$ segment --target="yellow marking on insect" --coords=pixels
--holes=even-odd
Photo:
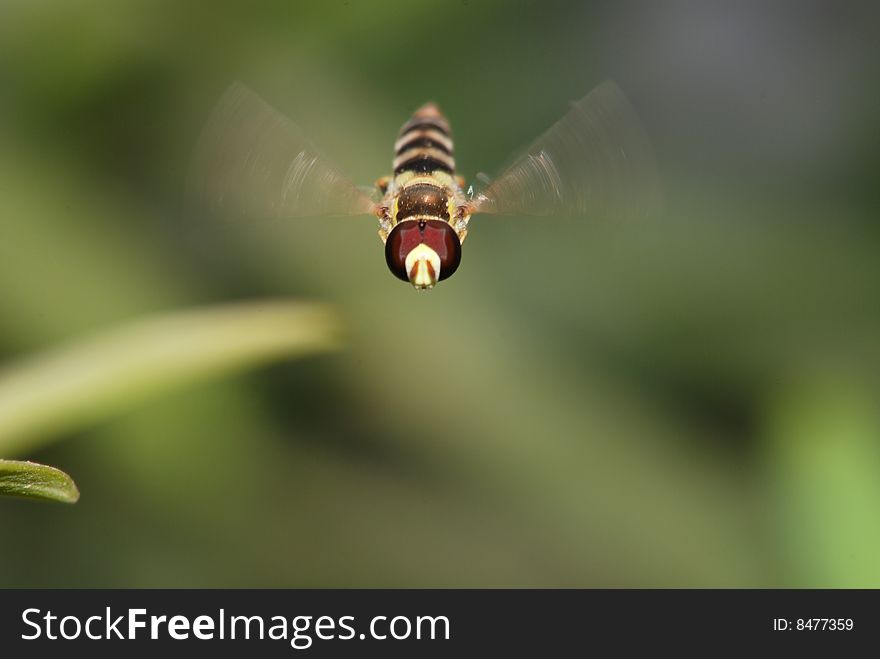
[[[393,164],[394,169],[413,159],[421,157],[427,157],[432,158],[444,164],[451,169],[454,169],[455,165],[454,159],[448,154],[438,149],[421,147],[415,147],[402,153],[394,159]]]
[[[427,128],[418,130],[410,131],[406,133],[395,142],[394,148],[395,152],[400,150],[401,147],[420,138],[428,138],[440,144],[445,147],[447,151],[451,151],[453,147],[452,140],[436,128]]]

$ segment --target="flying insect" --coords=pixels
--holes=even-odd
[[[448,120],[433,102],[421,106],[401,128],[395,141],[392,173],[377,180],[372,195],[356,184],[318,151],[297,125],[240,82],[233,84],[225,93],[210,116],[197,146],[190,182],[194,192],[210,209],[226,214],[285,219],[316,216],[375,215],[388,269],[399,279],[410,282],[417,290],[430,289],[457,272],[472,215],[529,216],[565,215],[630,217],[656,213],[660,205],[660,191],[652,148],[637,115],[617,85],[607,81],[585,96],[493,180],[481,178],[479,186],[468,186],[456,172],[452,134]]]

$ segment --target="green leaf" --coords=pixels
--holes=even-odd
[[[79,498],[80,494],[74,482],[68,474],[56,468],[31,462],[21,461],[0,460],[0,496],[11,496],[65,503],[75,503]]]
[[[132,406],[152,396],[163,394],[187,384],[276,360],[331,350],[340,346],[339,324],[335,315],[324,305],[284,301],[234,304],[165,314],[141,320],[30,358],[0,374],[0,454],[18,454],[46,443],[49,439]]]

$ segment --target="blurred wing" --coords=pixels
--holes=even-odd
[[[197,145],[189,179],[190,189],[194,196],[213,211],[228,215],[261,218],[290,218],[335,215],[339,216],[373,213],[374,205],[370,198],[335,167],[320,155],[317,150],[302,134],[298,127],[241,83],[234,83],[225,93],[210,116]]]
[[[651,215],[661,210],[661,193],[654,155],[648,138],[634,110],[616,84],[606,81],[572,106],[571,110],[545,133],[515,162],[473,198],[473,212],[516,215],[582,214],[632,217]]]

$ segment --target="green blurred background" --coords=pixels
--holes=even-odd
[[[269,298],[315,299],[334,305],[347,329],[346,345],[338,352],[272,364],[165,392],[86,424],[32,437],[27,447],[1,456],[55,464],[75,477],[83,496],[74,507],[0,499],[0,586],[332,586],[797,586],[880,587],[880,268],[877,10],[868,3],[646,2],[372,1],[214,3],[2,0],[0,20],[0,357],[7,368],[139,317],[216,303]],[[229,226],[207,222],[185,203],[183,185],[191,149],[209,111],[228,83],[239,78],[292,117],[359,182],[370,183],[389,169],[395,132],[416,106],[434,98],[452,121],[461,173],[491,172],[553,122],[573,100],[610,77],[630,95],[654,141],[665,184],[666,217],[643,225],[475,217],[458,275],[422,295],[388,273],[372,218]]]

